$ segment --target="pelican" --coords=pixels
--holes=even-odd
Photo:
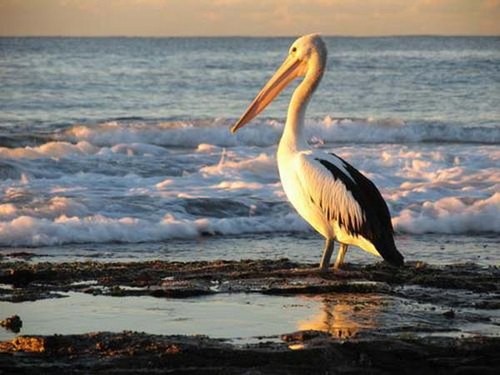
[[[389,210],[381,194],[374,184],[360,172],[337,155],[324,153],[310,148],[304,136],[304,119],[307,106],[325,71],[327,56],[327,50],[323,40],[317,33],[300,37],[293,43],[284,62],[264,86],[241,117],[231,128],[232,133],[243,127],[264,110],[285,87],[296,78],[303,77],[301,82],[294,91],[289,105],[286,121],[277,152],[278,169],[283,188],[289,201],[299,214],[318,232],[325,238],[325,245],[320,264],[320,272],[328,271],[335,241],[340,244],[337,258],[333,269],[341,268],[349,245],[356,246],[376,256],[380,256],[389,263],[396,266],[402,266],[405,260],[395,246],[392,225]]]

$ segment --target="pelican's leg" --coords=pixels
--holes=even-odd
[[[323,251],[323,253],[320,264],[320,270],[323,272],[329,271],[328,270],[330,264],[330,260],[334,249],[334,241],[333,239],[329,239],[327,238],[325,243],[325,247]]]
[[[340,246],[338,254],[336,261],[334,265],[334,269],[339,269],[343,263],[346,252],[348,248],[348,245],[346,244],[340,243]]]

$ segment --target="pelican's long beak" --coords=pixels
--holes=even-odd
[[[276,96],[294,79],[301,75],[303,68],[302,61],[291,55],[289,56],[261,90],[241,117],[231,128],[231,132],[234,133],[249,122],[265,109]]]

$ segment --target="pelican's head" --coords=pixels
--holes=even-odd
[[[298,77],[309,76],[319,81],[325,68],[327,55],[327,49],[322,39],[319,34],[310,34],[298,38],[291,46],[287,57],[283,63],[274,74],[258,94],[242,116],[231,128],[231,132],[235,132],[249,122],[265,109],[274,98],[291,82]]]

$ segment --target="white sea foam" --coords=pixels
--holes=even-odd
[[[57,245],[69,243],[91,243],[124,242],[132,243],[156,241],[164,241],[172,239],[190,239],[207,234],[232,235],[255,233],[296,232],[312,231],[310,227],[297,214],[290,210],[280,215],[256,216],[246,216],[222,218],[205,217],[196,219],[187,219],[185,214],[175,215],[169,214],[158,221],[129,217],[113,218],[100,215],[80,216],[54,215],[62,209],[55,204],[44,215],[38,211],[37,216],[20,215],[13,218],[18,210],[12,205],[0,205],[0,246],[30,246]],[[426,233],[444,233],[448,234],[467,233],[499,233],[500,223],[500,193],[486,199],[469,202],[454,197],[441,199],[435,202],[427,201],[422,204],[403,209],[392,219],[397,232],[419,234]],[[68,206],[68,212],[76,208]]]
[[[16,148],[12,148],[0,147],[0,156],[5,158],[18,159],[25,158],[29,159],[44,158],[54,158],[73,155],[96,154],[100,149],[92,145],[87,140],[74,144],[67,142],[49,142],[37,147],[29,147],[31,146]]]
[[[407,233],[417,234],[428,233],[464,234],[489,232],[494,233],[500,233],[500,193],[496,193],[487,199],[470,200],[460,199],[456,197],[448,197],[442,198],[436,201],[426,201],[421,204],[403,210],[393,220],[396,230]]]
[[[0,222],[0,246],[32,246],[59,245],[69,243],[95,243],[118,242],[132,243],[169,240],[174,239],[190,239],[207,234],[237,234],[286,231],[302,231],[307,230],[306,224],[294,214],[289,214],[279,218],[272,218],[259,216],[251,217],[241,217],[232,219],[220,218],[207,218],[192,220],[178,219],[171,215],[158,222],[154,222],[128,217],[117,219],[107,218],[99,215],[80,218],[74,217],[61,216],[52,220],[21,216],[10,221]]]
[[[0,246],[36,246],[72,243],[133,242],[164,241],[177,238],[193,238],[205,234],[235,235],[264,232],[312,231],[288,203],[281,187],[276,164],[276,146],[283,124],[275,120],[262,120],[260,124],[250,125],[235,137],[228,133],[228,120],[207,121],[197,123],[128,123],[110,122],[94,125],[79,125],[53,135],[52,140],[40,145],[0,148],[0,170],[6,177],[0,181]],[[418,234],[431,232],[447,234],[482,233],[500,233],[500,151],[497,145],[488,144],[495,140],[498,129],[476,129],[467,141],[451,142],[462,131],[450,128],[417,130],[417,126],[398,121],[340,120],[326,118],[309,124],[313,147],[336,153],[366,174],[378,186],[390,207],[396,232]],[[445,137],[448,143],[436,142]]]

